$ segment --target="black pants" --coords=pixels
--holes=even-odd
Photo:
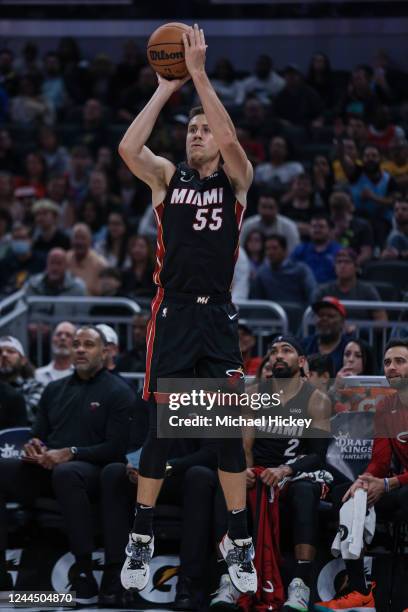
[[[32,506],[37,497],[52,497],[57,500],[64,519],[69,539],[70,549],[75,556],[89,554],[94,550],[94,529],[91,502],[97,500],[100,486],[100,476],[101,468],[86,462],[76,461],[61,464],[50,470],[15,459],[0,459],[0,550],[4,551],[7,547],[7,536],[6,503],[10,501],[15,501]]]
[[[212,529],[218,477],[215,471],[203,466],[193,466],[182,475],[173,475],[165,479],[157,503],[175,504],[182,507],[182,534],[180,548],[180,556],[181,574],[196,579],[201,578],[207,561]],[[129,481],[124,464],[114,463],[104,467],[101,476],[101,496],[105,542],[106,563],[121,563],[124,559],[124,552],[128,537],[128,533],[133,521],[136,493],[136,486]],[[225,534],[225,521],[227,515],[222,490],[217,497],[217,503],[224,504],[224,512],[217,512],[223,522],[221,535]]]
[[[315,547],[317,543],[318,527],[318,509],[321,491],[321,484],[305,481],[296,481],[288,484],[285,492],[280,499],[280,506],[281,516],[285,517],[288,516],[291,525],[290,530],[293,535],[293,543],[295,546],[299,544],[307,544]]]

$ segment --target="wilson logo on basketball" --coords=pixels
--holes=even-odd
[[[149,54],[151,61],[166,60],[171,60],[178,59],[182,60],[184,57],[184,53],[182,52],[172,52],[168,53],[163,50],[158,51],[154,50],[149,50]]]

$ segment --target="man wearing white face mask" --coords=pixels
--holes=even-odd
[[[32,240],[29,227],[20,223],[15,223],[12,229],[12,238],[8,252],[0,263],[0,295],[8,295],[20,289],[29,276],[43,271],[45,266],[45,256],[32,249]]]

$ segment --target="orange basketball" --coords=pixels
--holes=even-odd
[[[168,23],[156,29],[152,34],[149,39],[147,47],[147,58],[152,68],[163,77],[170,80],[184,78],[188,72],[185,62],[184,51],[184,45],[182,39],[183,32],[188,32],[189,26],[182,23]]]

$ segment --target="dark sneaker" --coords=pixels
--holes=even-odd
[[[195,611],[199,609],[198,595],[192,579],[188,577],[180,576],[177,584],[176,593],[176,597],[173,606],[173,610],[180,611]]]
[[[125,594],[126,592],[123,588],[120,579],[120,569],[114,568],[107,568],[104,572],[100,588],[98,599],[98,606],[105,608],[120,608],[125,602]]]
[[[82,606],[96,604],[98,599],[98,586],[92,572],[87,572],[76,570],[74,570],[72,574],[72,580],[70,590],[71,593],[75,593],[75,603]]]

